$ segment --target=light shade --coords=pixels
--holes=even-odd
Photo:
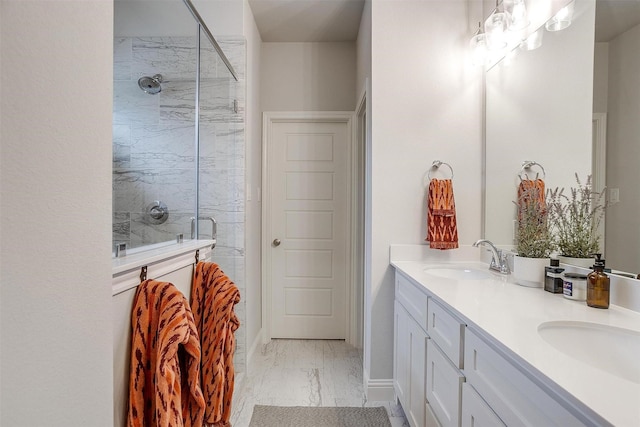
[[[541,47],[544,32],[544,28],[542,27],[527,37],[527,39],[523,40],[520,46],[521,49],[529,51],[534,50]]]
[[[470,42],[470,46],[472,57],[472,61],[474,65],[483,65],[487,62],[488,54],[485,33],[479,32],[472,37]]]
[[[525,0],[510,0],[509,3],[505,2],[504,7],[508,10],[509,14],[509,29],[514,31],[521,30],[527,27],[530,23],[526,7]]]
[[[551,32],[563,30],[571,25],[574,11],[575,2],[571,2],[571,3],[564,7],[545,24],[546,29]]]
[[[493,50],[501,49],[507,46],[507,42],[505,32],[508,25],[507,13],[501,12],[496,8],[493,12],[487,19],[485,22],[485,30],[487,45],[488,49]]]

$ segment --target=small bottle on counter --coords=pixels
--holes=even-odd
[[[600,254],[596,254],[596,260],[593,266],[593,270],[587,277],[587,305],[591,307],[607,309],[609,307],[610,293],[610,277],[604,272],[605,266],[605,260],[600,258]]]
[[[545,275],[544,290],[549,292],[556,293],[563,293],[563,283],[562,272],[565,270],[559,266],[559,260],[551,258],[550,261],[550,266],[545,267]]]
[[[563,296],[566,298],[581,301],[586,301],[586,287],[587,275],[582,274],[578,273],[563,273]]]

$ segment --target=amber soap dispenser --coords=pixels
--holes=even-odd
[[[587,304],[591,307],[607,309],[609,307],[610,293],[610,277],[604,272],[605,264],[605,260],[601,258],[601,254],[595,254],[596,258],[593,270],[587,277]]]

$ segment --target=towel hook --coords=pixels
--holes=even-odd
[[[453,169],[448,163],[440,161],[441,160],[434,160],[431,167],[429,170],[427,175],[429,180],[433,179],[432,178],[431,175],[431,171],[435,169],[437,170],[439,168],[443,165],[447,166],[449,169],[451,173],[451,175],[450,179],[453,179],[454,174]]]
[[[143,266],[142,268],[141,266],[140,281],[143,282],[146,280],[147,280],[147,266]]]
[[[526,170],[530,170],[533,166],[538,166],[541,170],[543,175],[541,179],[545,180],[546,174],[545,170],[542,165],[534,161],[526,160],[524,161],[523,161],[521,169],[518,175],[521,180],[523,179],[523,174]],[[536,173],[536,179],[538,179],[538,173]],[[526,179],[527,178],[528,180],[528,177],[525,172]]]

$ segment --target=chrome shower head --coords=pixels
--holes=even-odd
[[[157,74],[152,77],[146,76],[141,77],[138,81],[138,86],[146,93],[154,95],[159,93],[162,89],[160,82],[161,83],[163,79],[161,74]]]

